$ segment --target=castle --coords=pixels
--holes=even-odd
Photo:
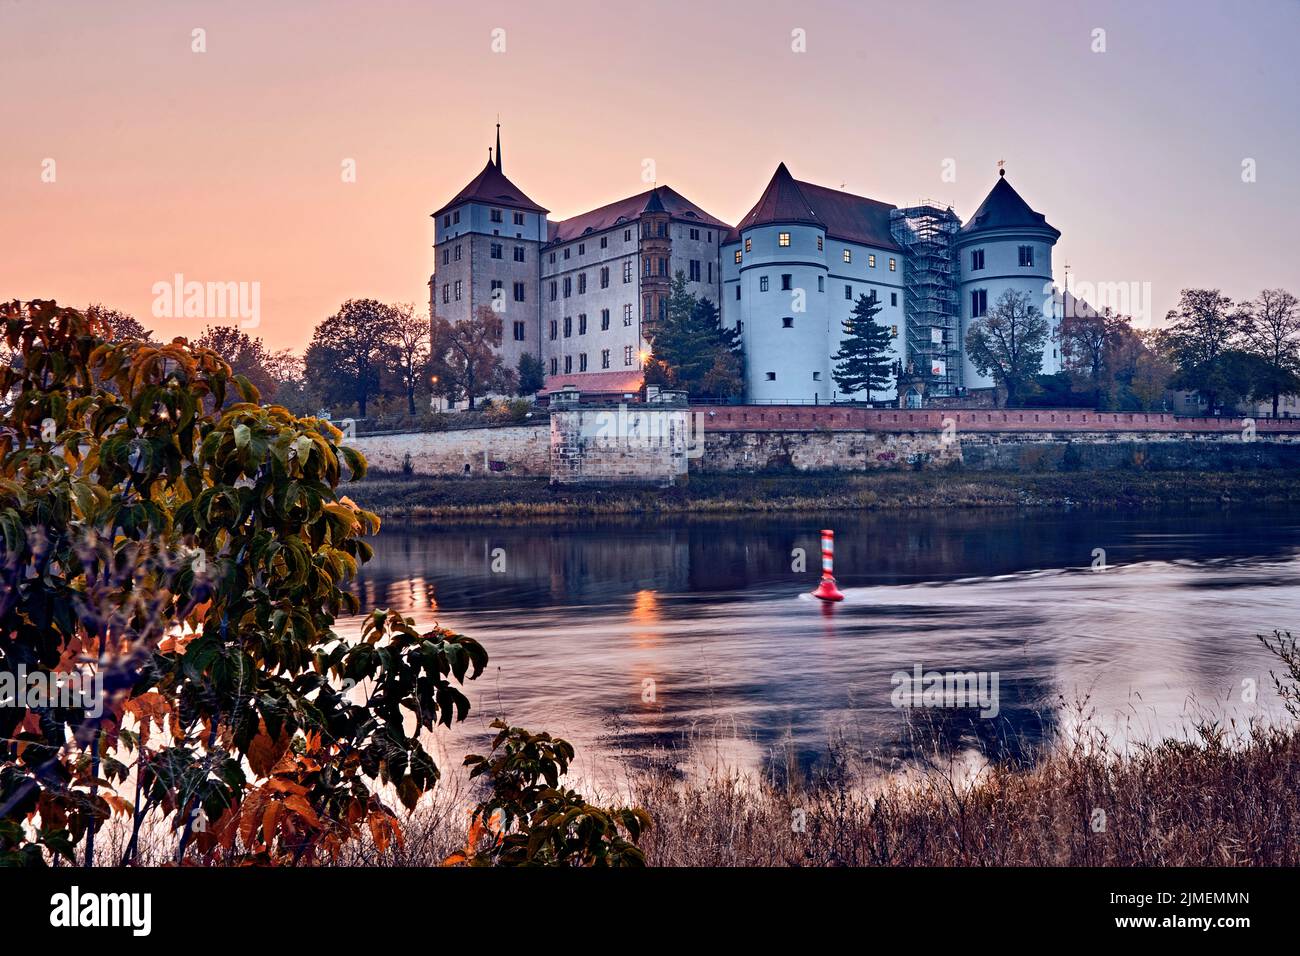
[[[617,396],[639,391],[649,348],[642,331],[665,315],[673,275],[684,273],[689,292],[720,304],[723,325],[740,330],[749,401],[818,403],[868,398],[911,407],[993,386],[964,355],[965,330],[1009,289],[1028,293],[1056,331],[1059,320],[1052,277],[1052,249],[1061,234],[1023,200],[1001,171],[986,199],[964,225],[949,206],[927,201],[905,208],[798,180],[781,163],[752,210],[733,228],[665,185],[557,222],[503,173],[499,126],[495,151],[479,174],[435,213],[435,270],[429,279],[430,313],[454,322],[470,318],[483,306],[493,307],[505,321],[501,357],[513,369],[526,351],[542,359],[548,391],[572,385],[585,394]],[[843,336],[842,323],[863,293],[880,305],[874,320],[890,329],[898,386],[872,395],[843,393],[833,380],[832,367]],[[1044,355],[1043,372],[1061,369],[1054,333]]]

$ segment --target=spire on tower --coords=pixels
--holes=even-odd
[[[499,171],[501,168],[501,150],[500,127],[501,125],[498,120],[496,127],[496,164]]]

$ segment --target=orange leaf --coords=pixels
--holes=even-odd
[[[315,811],[305,797],[298,794],[292,794],[284,798],[284,806],[292,811],[314,828],[319,828],[319,819]]]

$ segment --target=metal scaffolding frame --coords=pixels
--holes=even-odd
[[[923,200],[912,206],[891,211],[890,217],[892,237],[905,251],[906,272],[904,286],[905,308],[905,364],[913,367],[913,378],[924,381],[927,397],[952,397],[962,385],[962,370],[958,287],[960,262],[954,245],[961,223],[948,204]]]

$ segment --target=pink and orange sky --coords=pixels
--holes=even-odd
[[[500,113],[506,174],[558,219],[640,191],[643,160],[654,159],[658,179],[731,223],[748,211],[780,160],[798,177],[898,204],[934,197],[969,217],[994,181],[999,158],[1020,193],[1064,233],[1055,257],[1080,281],[1150,283],[1149,313],[1161,318],[1184,286],[1214,286],[1239,299],[1276,285],[1300,293],[1300,131],[1298,127],[1300,4],[1278,0],[1245,3],[855,2],[606,2],[530,3],[342,2],[0,0],[0,116],[7,139],[1,155],[0,296],[103,303],[134,313],[160,336],[198,334],[204,319],[155,319],[153,285],[181,272],[187,280],[260,283],[260,335],[273,347],[304,348],[315,325],[351,296],[426,304],[434,211],[481,169]],[[806,30],[806,53],[790,49],[794,29]],[[356,161],[356,183],[343,182],[342,163]],[[205,31],[206,52],[192,52],[194,29]],[[496,28],[505,30],[505,53],[491,50]],[[1242,182],[1246,159],[1255,160],[1256,182]],[[1093,52],[1097,29],[1105,30],[1105,52]]]

